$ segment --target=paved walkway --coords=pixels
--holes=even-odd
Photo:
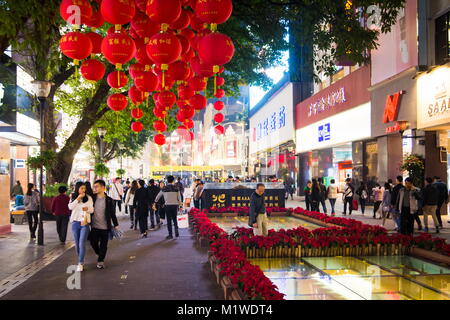
[[[361,221],[366,224],[375,225],[381,225],[381,219],[373,219],[373,206],[367,206],[365,212],[363,216],[361,210],[353,211],[351,216],[347,215],[345,216],[341,213],[343,213],[343,203],[341,199],[338,199],[335,208],[337,217],[345,217],[350,218]],[[437,236],[446,239],[450,244],[450,223],[447,222],[450,221],[449,216],[442,216],[443,224],[444,227],[439,234],[435,234],[434,223],[431,217],[429,217],[429,228],[430,232],[433,236]],[[306,205],[304,201],[301,197],[294,197],[294,200],[289,199],[286,206],[292,208],[299,207],[306,208]],[[395,229],[395,224],[393,220],[390,219],[386,221],[385,229],[392,231]],[[328,214],[332,213],[331,212],[331,206],[328,200],[326,203]],[[417,224],[415,224],[416,232],[418,235]],[[320,206],[321,213],[323,211],[322,205]],[[423,224],[423,215],[421,217],[422,222]]]
[[[57,299],[68,300],[79,299],[83,300],[98,299],[112,300],[116,299],[133,300],[139,299],[152,300],[216,300],[223,299],[223,294],[215,282],[207,264],[207,254],[205,250],[196,248],[188,229],[179,230],[181,237],[176,240],[165,240],[167,233],[166,225],[160,230],[150,233],[148,239],[140,239],[138,231],[130,230],[128,216],[120,215],[121,230],[127,230],[123,239],[110,242],[106,263],[106,270],[96,270],[96,257],[88,243],[85,270],[81,275],[81,290],[68,290],[67,281],[71,275],[67,273],[67,267],[76,264],[76,255],[73,247],[65,252],[26,281],[2,297],[0,299]],[[28,256],[29,252],[21,250],[27,261],[38,258]],[[22,264],[26,262],[19,255],[15,257]],[[0,254],[2,262],[6,251],[0,250]],[[51,245],[40,250],[50,250]]]

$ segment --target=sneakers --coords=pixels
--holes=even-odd
[[[132,225],[131,224],[130,229],[133,229],[135,227]]]
[[[97,265],[97,269],[104,269],[105,267],[104,262],[98,262]]]
[[[84,265],[82,264],[78,264],[76,271],[77,272],[82,272],[84,269]]]
[[[166,237],[166,240],[170,240],[174,238],[172,237],[174,236],[170,235]]]
[[[142,238],[147,238],[147,232],[146,232],[142,234],[141,237]]]
[[[179,238],[179,234],[177,233],[175,234],[176,238]]]

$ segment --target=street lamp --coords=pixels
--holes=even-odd
[[[52,85],[54,85],[52,82],[35,80],[31,82],[34,85],[35,93],[40,103],[40,110],[39,114],[40,118],[40,151],[41,157],[43,152],[44,134],[44,112],[46,104],[46,101],[50,93]],[[43,216],[43,167],[41,167],[40,170],[39,190],[40,196],[39,217],[38,234],[38,245],[44,245],[44,239]]]

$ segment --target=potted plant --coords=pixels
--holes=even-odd
[[[423,187],[424,176],[425,170],[425,160],[422,156],[415,154],[414,154],[407,156],[403,161],[400,168],[400,169],[408,172],[410,177],[412,178],[414,186],[421,188]]]
[[[56,157],[56,153],[55,152],[51,150],[46,150],[48,151],[43,151],[43,152],[27,159],[27,164],[30,170],[35,171],[42,168],[50,169],[54,162]]]
[[[123,169],[121,168],[117,170],[116,171],[117,176],[121,178],[125,175],[126,171]]]
[[[102,178],[108,176],[110,172],[109,168],[103,163],[96,163],[95,166],[94,171],[95,175]]]

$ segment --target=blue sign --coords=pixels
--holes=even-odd
[[[279,110],[271,113],[268,118],[264,119],[262,122],[258,123],[256,130],[256,137],[258,141],[269,135],[285,127],[286,125],[286,108],[287,107],[283,106],[279,108]]]
[[[321,126],[319,126],[319,142],[322,142],[331,140],[331,127],[329,123]]]

